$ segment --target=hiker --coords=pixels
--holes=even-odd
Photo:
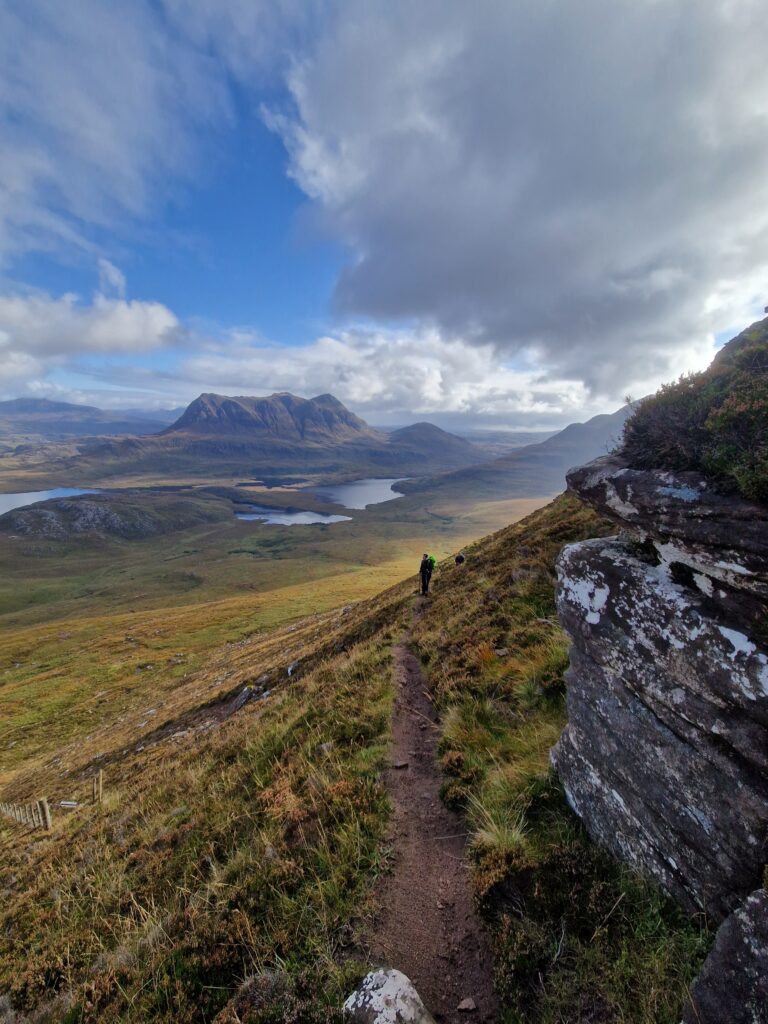
[[[429,591],[429,586],[436,559],[434,557],[424,552],[420,565],[421,595],[427,595]]]
[[[463,552],[459,552],[455,558],[455,566],[459,566],[465,563],[465,556]]]

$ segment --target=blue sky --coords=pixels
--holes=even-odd
[[[331,0],[114,0],[80,0],[64,14],[56,0],[0,0],[0,398],[29,394],[114,406],[169,408],[200,393],[333,392],[365,417],[379,423],[429,418],[441,424],[549,428],[617,407],[625,394],[642,395],[663,381],[706,365],[718,345],[759,314],[768,300],[768,76],[760,46],[761,6],[756,0],[716,0],[693,9],[684,0],[600,2],[469,6],[459,0]]]
[[[260,331],[281,344],[299,344],[326,321],[335,280],[344,259],[344,248],[314,228],[308,198],[287,175],[287,153],[281,141],[257,115],[248,116],[242,96],[236,121],[200,140],[205,151],[196,181],[180,184],[157,210],[157,219],[125,226],[118,235],[102,232],[99,249],[126,274],[128,295],[165,303],[184,319],[201,319],[214,325],[257,325]],[[98,267],[90,253],[26,253],[13,262],[12,275],[54,294],[72,291],[86,296],[98,286]]]

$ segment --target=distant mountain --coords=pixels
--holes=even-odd
[[[445,431],[429,422],[420,422],[393,431],[388,434],[390,444],[415,453],[428,453],[432,456],[450,460],[453,459],[467,463],[478,461],[478,448],[463,438]]]
[[[630,407],[626,406],[611,414],[601,414],[583,423],[574,423],[541,443],[526,446],[500,458],[455,471],[403,482],[395,488],[406,494],[430,492],[444,496],[455,495],[469,495],[487,498],[540,497],[555,494],[564,489],[566,471],[574,466],[588,461],[612,449],[620,440],[624,423],[630,412]]]
[[[142,418],[122,410],[107,411],[91,406],[34,398],[20,398],[0,402],[0,437],[38,437],[47,440],[59,440],[89,436],[154,433],[164,425],[163,419]]]
[[[361,435],[378,436],[364,421],[352,413],[332,395],[327,394],[311,399],[300,398],[289,393],[277,393],[267,397],[230,397],[210,393],[201,395],[190,404],[177,421],[165,430],[164,434],[188,433],[192,435],[273,438],[293,442],[307,440],[341,440]]]
[[[345,407],[338,399],[328,394],[307,399],[283,392],[264,397],[228,396],[206,393],[193,400],[174,423],[150,437],[116,439],[94,448],[75,459],[71,470],[84,480],[124,474],[171,474],[202,477],[226,475],[274,479],[303,477],[414,476],[460,468],[480,462],[488,455],[471,443],[425,422],[388,433],[375,429]]]

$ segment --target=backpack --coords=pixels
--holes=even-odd
[[[434,556],[430,555],[428,558],[429,565],[430,571],[431,573],[434,569],[436,564],[436,560]]]

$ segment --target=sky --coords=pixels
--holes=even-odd
[[[379,425],[427,418],[444,426],[551,429],[616,407],[710,361],[719,344],[762,314],[768,299],[768,69],[763,46],[764,0],[514,0],[76,0],[0,0],[0,399],[24,395],[153,410],[183,405],[205,390],[228,394],[331,393]]]

